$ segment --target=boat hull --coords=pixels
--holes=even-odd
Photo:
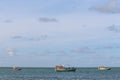
[[[59,70],[54,70],[57,72],[75,72],[77,70],[75,69],[63,69]]]

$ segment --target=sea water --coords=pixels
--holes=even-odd
[[[100,71],[96,68],[77,68],[76,72],[55,72],[54,68],[22,68],[22,70],[18,71],[13,71],[12,68],[2,68],[4,67],[0,68],[0,80],[120,80],[120,68],[112,68],[111,70],[101,71]]]

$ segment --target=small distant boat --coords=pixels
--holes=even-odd
[[[13,69],[14,71],[18,71],[23,70],[21,68],[14,66]]]
[[[98,69],[99,70],[103,70],[101,71],[106,70],[111,70],[111,68],[103,66],[99,66]]]
[[[65,67],[61,65],[60,66],[56,66],[55,69],[56,72],[75,72],[76,70],[76,68],[74,67]]]

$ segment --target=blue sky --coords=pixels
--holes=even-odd
[[[0,66],[11,66],[34,67],[53,67],[60,64],[73,66],[84,67],[96,67],[101,65],[110,66],[120,66],[120,22],[119,24],[120,18],[120,5],[119,7],[120,1],[118,0],[0,0]]]

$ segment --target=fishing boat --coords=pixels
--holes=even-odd
[[[21,68],[14,66],[13,69],[14,71],[18,71],[23,70]]]
[[[98,69],[99,70],[103,70],[101,71],[106,70],[111,70],[111,68],[103,66],[99,66]]]
[[[76,68],[74,67],[65,67],[62,65],[58,66],[56,66],[55,69],[56,72],[75,72],[76,70]]]

